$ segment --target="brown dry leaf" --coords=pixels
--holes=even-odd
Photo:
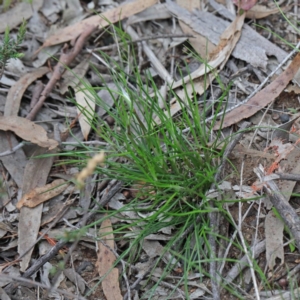
[[[183,83],[187,83],[184,89],[178,92],[177,93],[178,97],[182,99],[183,103],[187,104],[187,98],[190,97],[191,99],[195,90],[199,95],[203,94],[206,89],[213,80],[217,75],[216,67],[220,70],[224,67],[241,35],[241,30],[244,23],[245,14],[240,15],[236,17],[236,18],[223,33],[220,38],[220,42],[219,43],[214,51],[210,53],[209,58],[210,56],[209,62],[206,64],[202,64],[197,70],[186,76],[183,79],[179,80],[172,85],[173,89],[178,87],[182,85]],[[178,102],[177,98],[173,98],[171,101],[170,113],[170,117],[172,116],[182,109],[182,103]],[[160,118],[156,117],[154,120],[158,126],[161,122]],[[209,70],[207,69],[216,71],[212,74],[207,74]],[[200,80],[196,80],[195,79],[206,74],[205,78],[201,78]],[[166,115],[169,115],[169,111],[165,111]],[[169,5],[171,1],[167,1],[167,5]],[[192,83],[188,83],[192,80],[194,80]],[[211,67],[206,66],[208,65]]]
[[[279,12],[279,10],[277,7],[275,8],[270,9],[265,6],[261,5],[256,5],[246,12],[246,17],[250,19],[261,19],[273,14],[275,14]]]
[[[21,117],[15,116],[0,116],[0,130],[7,131],[13,131],[17,135],[23,139],[29,141],[42,147],[47,148],[51,150],[58,146],[58,142],[54,140],[47,137],[47,133],[42,127],[38,125],[33,122]]]
[[[283,232],[284,226],[283,221],[279,220],[274,214],[273,211],[269,211],[269,212],[266,217],[265,222],[265,226],[266,248],[266,256],[268,267],[272,270],[276,263],[275,261],[278,257],[281,261],[281,265],[284,261],[283,236]]]
[[[182,30],[185,34],[189,35],[193,35],[195,37],[189,38],[189,42],[202,58],[206,58],[208,55],[215,47],[207,38],[194,31],[191,27],[184,23],[183,21],[179,20],[179,23]],[[176,0],[177,4],[191,12],[196,9],[199,10],[201,9],[200,2],[201,1],[191,0]]]
[[[215,125],[213,129],[216,130],[227,127],[240,121],[253,115],[264,107],[270,103],[277,97],[278,97],[283,90],[292,79],[300,67],[300,53],[298,53],[293,60],[289,65],[285,71],[277,77],[274,81],[259,92],[253,97],[244,105],[240,106],[226,114],[222,124],[219,122]]]
[[[0,15],[0,33],[3,33],[8,26],[11,29],[13,29],[22,23],[23,21],[28,19],[33,15],[34,11],[35,11],[39,10],[42,6],[44,1],[42,0],[33,0],[32,5],[26,1],[22,1],[15,4],[7,11],[1,14]]]
[[[90,85],[87,80],[86,82],[85,80],[85,84],[82,83],[76,88],[75,97],[77,104],[77,112],[79,116],[79,122],[82,133],[85,140],[87,140],[91,129],[91,119],[93,118],[95,110],[96,105],[94,97],[92,93],[88,90],[87,86],[91,86]]]
[[[105,276],[102,282],[102,288],[107,300],[122,300],[123,298],[120,291],[119,282],[119,272],[117,268],[112,268],[113,265],[116,259],[115,255],[105,246],[100,242],[98,242],[98,249],[99,247],[98,257],[96,265],[100,276]],[[114,249],[114,236],[112,232],[112,225],[110,219],[107,219],[102,222],[99,232],[99,234],[103,242],[107,245],[112,249]]]
[[[84,31],[91,26],[97,26],[101,29],[111,24],[122,20],[130,16],[142,11],[158,2],[158,0],[138,0],[124,4],[105,12],[101,15],[96,15],[86,19],[78,23],[71,25],[60,30],[46,40],[42,46],[38,51],[46,47],[51,46],[72,40],[78,37]]]
[[[237,16],[235,20],[228,26],[220,37],[220,41],[215,50],[211,52],[209,56],[209,60],[207,64],[203,64],[195,71],[174,83],[172,86],[173,89],[178,87],[185,83],[189,82],[208,73],[208,69],[214,70],[218,67],[223,68],[240,37],[243,24],[244,24],[245,14],[240,15],[242,16]],[[174,10],[170,6],[174,6],[171,2],[167,1],[167,7],[172,11]]]
[[[52,183],[39,187],[37,187],[33,189],[29,192],[24,195],[23,196],[17,204],[16,207],[19,209],[24,206],[33,208],[42,203],[58,195],[63,192],[66,188],[67,186],[65,185],[66,181],[62,179],[56,179],[58,180],[54,180]]]
[[[26,74],[19,79],[17,83],[10,88],[7,97],[4,113],[5,116],[9,116],[18,115],[19,107],[20,107],[20,103],[24,93],[28,86],[38,78],[39,78],[46,74],[49,70],[47,67],[43,67],[36,69],[32,72]]]
[[[24,255],[20,263],[22,273],[26,270],[31,259],[32,251],[35,249],[32,246],[36,241],[40,227],[41,217],[43,208],[43,204],[41,204],[36,207],[32,208],[22,207],[20,211],[18,229],[18,251],[19,255]],[[35,159],[30,159],[27,163],[24,174],[23,179],[23,195],[36,187],[43,186],[45,185],[51,168],[54,160],[54,156],[51,156],[43,158]],[[32,152],[32,156],[54,153],[55,149],[50,152],[37,146],[31,147]]]

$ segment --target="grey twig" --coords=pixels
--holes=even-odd
[[[0,157],[6,156],[12,154],[18,150],[18,149],[22,148],[25,144],[26,143],[22,142],[20,143],[14,147],[10,150],[5,151],[1,153],[0,152]]]
[[[264,184],[263,187],[264,191],[268,194],[272,203],[289,229],[295,239],[296,244],[299,252],[300,250],[300,219],[296,212],[282,194],[276,184],[273,180],[269,180],[264,182],[264,178],[265,174],[262,166],[255,169],[255,172]]]

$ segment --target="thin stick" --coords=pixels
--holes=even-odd
[[[0,152],[0,157],[6,156],[14,153],[25,145],[25,143],[23,142],[21,142],[10,150],[5,151],[1,153]]]
[[[70,64],[75,58],[81,50],[86,40],[92,33],[96,28],[96,26],[90,26],[80,35],[75,44],[72,50],[67,53],[63,52],[57,64],[54,69],[54,71],[51,78],[45,87],[37,103],[30,112],[27,116],[27,119],[32,120],[34,119],[36,115],[43,105],[44,102],[49,94],[52,90],[56,83],[61,77],[64,72],[66,67],[70,65]],[[66,45],[62,51],[66,51]]]

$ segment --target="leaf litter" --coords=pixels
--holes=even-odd
[[[280,10],[277,6],[251,1],[241,1],[241,8],[247,10],[245,14],[237,14],[232,2],[225,7],[223,2],[168,1],[158,4],[155,0],[144,1],[118,2],[110,1],[98,5],[96,0],[87,5],[78,1],[68,6],[50,1],[33,1],[32,6],[21,1],[1,13],[0,33],[8,26],[14,30],[25,19],[29,20],[27,41],[28,52],[39,57],[24,56],[22,63],[6,70],[0,93],[5,93],[6,101],[0,117],[0,179],[3,184],[1,231],[2,275],[8,275],[4,283],[1,275],[2,294],[8,297],[15,293],[17,287],[9,278],[27,278],[39,271],[39,278],[31,277],[46,290],[52,288],[49,294],[45,293],[41,296],[56,298],[66,293],[85,299],[147,299],[151,297],[161,299],[198,299],[204,297],[227,299],[231,291],[219,287],[234,284],[241,286],[241,294],[267,300],[269,289],[275,295],[298,282],[294,279],[284,286],[283,281],[298,262],[298,238],[277,201],[273,202],[277,210],[272,209],[273,195],[269,190],[280,191],[285,200],[293,222],[298,223],[295,211],[299,208],[293,194],[299,190],[297,181],[279,180],[275,187],[276,173],[298,174],[298,98],[296,74],[299,68],[299,53],[285,67],[283,63],[291,49],[274,38],[268,40],[259,26],[274,25],[271,29],[277,33],[287,32],[288,43],[294,43],[295,34],[285,25],[276,26]],[[99,147],[106,152],[115,154],[114,164],[123,159],[121,154],[113,152],[112,141],[100,140],[98,133],[107,130],[98,119],[113,127],[117,120],[112,117],[115,110],[134,115],[141,128],[145,127],[146,110],[135,103],[131,108],[132,98],[126,90],[113,82],[111,70],[115,67],[97,57],[95,46],[112,58],[116,58],[128,73],[126,81],[132,90],[139,90],[145,102],[158,94],[167,119],[178,120],[191,104],[191,99],[198,102],[199,110],[203,110],[206,102],[212,104],[207,116],[211,121],[219,104],[226,109],[219,77],[227,84],[232,83],[236,89],[228,88],[227,106],[234,107],[241,103],[214,126],[214,130],[224,128],[221,133],[225,142],[231,131],[236,132],[245,118],[257,127],[247,131],[229,156],[239,175],[227,165],[225,170],[227,181],[222,181],[207,194],[207,198],[223,201],[234,227],[227,231],[227,243],[212,253],[223,261],[214,272],[211,261],[204,272],[195,266],[205,248],[201,238],[187,235],[182,230],[182,241],[187,238],[198,254],[191,253],[193,267],[186,272],[183,259],[174,260],[173,252],[183,251],[174,243],[173,248],[164,248],[175,236],[178,226],[172,223],[177,212],[166,218],[159,209],[168,203],[166,199],[150,212],[151,200],[160,192],[141,180],[125,184],[109,172],[109,161],[92,159],[82,174],[75,159],[88,159],[91,153],[99,153]],[[104,32],[115,29],[112,24],[122,27],[130,35],[138,53],[139,70],[144,80],[142,89],[129,75],[132,62],[121,61],[123,41]],[[126,247],[133,243],[154,215],[161,226],[138,242],[140,249],[123,257]],[[247,275],[252,256],[260,268],[268,267],[267,279],[271,286],[265,289],[261,278]],[[116,212],[109,218],[99,211],[94,220],[102,220],[99,232],[91,227],[81,233],[82,227],[93,218],[100,206]],[[47,249],[53,247],[64,263],[64,270],[53,275],[51,269],[60,266]],[[216,132],[211,131],[208,145],[214,151],[225,151],[222,143],[215,145]],[[63,148],[74,161],[67,164],[59,154]],[[141,200],[134,211],[127,210],[127,205],[135,198]],[[85,157],[75,157],[73,150],[85,146],[89,153],[81,152]],[[244,24],[244,17],[258,20],[259,27]],[[272,78],[267,76],[274,70],[273,61],[283,67]],[[66,254],[62,251],[62,237],[67,239],[70,252]],[[185,50],[189,47],[203,59],[198,62]],[[46,239],[45,251],[35,252],[41,239]],[[157,86],[156,91],[147,86],[149,73]],[[291,6],[281,2],[279,7],[290,16]],[[252,252],[237,246],[237,242],[246,241]],[[128,132],[138,135],[139,129],[128,123]],[[126,223],[130,232],[112,232]],[[30,102],[34,90],[38,91],[37,106]],[[153,121],[155,128],[165,125],[158,116]],[[269,81],[259,93],[256,89],[266,77]],[[79,195],[72,183],[67,188],[66,181],[76,183],[82,189]],[[171,265],[172,273],[165,275],[162,269]],[[26,289],[20,286],[19,295],[26,296]],[[254,91],[255,95],[245,102],[243,98]],[[100,275],[102,284],[96,284],[94,278]],[[183,135],[188,134],[190,128],[181,128]],[[115,143],[120,143],[117,138],[120,128],[116,128]],[[92,94],[88,87],[100,87]],[[254,287],[247,291],[244,282]],[[62,25],[59,30],[54,29],[59,21]],[[261,178],[261,182],[255,181],[255,173]],[[98,8],[99,15],[88,7]],[[234,260],[234,264],[227,263],[226,258]],[[259,290],[255,285],[256,281],[262,284]],[[267,195],[261,196],[261,186]],[[101,101],[93,100],[96,93]],[[37,78],[43,82],[38,88]],[[252,66],[240,72],[247,64]],[[222,285],[211,278],[223,281]],[[31,71],[22,75],[24,69]],[[191,119],[191,128],[196,120]],[[63,179],[54,179],[59,174]],[[129,163],[124,159],[124,167]]]

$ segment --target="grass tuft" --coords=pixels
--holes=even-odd
[[[114,120],[113,125],[96,116],[86,115],[99,140],[106,142],[109,146],[98,149],[82,144],[76,151],[61,153],[61,157],[68,157],[64,163],[69,163],[84,167],[90,156],[103,150],[106,154],[105,166],[97,166],[96,171],[99,175],[100,180],[117,179],[124,183],[124,188],[131,192],[130,200],[119,201],[122,207],[117,210],[106,208],[98,210],[106,216],[86,228],[102,222],[104,218],[116,217],[119,221],[114,223],[114,233],[116,241],[121,240],[123,245],[116,263],[123,259],[132,264],[139,261],[143,247],[152,234],[156,238],[161,237],[162,250],[158,258],[154,260],[148,277],[140,284],[147,285],[155,268],[163,268],[163,274],[147,293],[148,300],[152,298],[158,285],[170,274],[175,274],[178,269],[182,269],[182,278],[176,282],[173,291],[183,287],[186,299],[189,299],[188,274],[199,273],[206,283],[209,276],[209,267],[211,249],[208,236],[213,233],[210,227],[208,214],[213,211],[219,211],[230,223],[230,219],[222,204],[235,200],[227,199],[215,203],[215,206],[209,205],[208,191],[212,185],[226,145],[225,142],[222,150],[216,150],[221,142],[221,132],[213,132],[216,117],[210,124],[205,123],[206,113],[212,107],[204,97],[202,108],[199,110],[198,97],[196,90],[191,98],[186,94],[187,102],[183,103],[174,91],[169,91],[166,101],[162,96],[155,80],[139,70],[138,64],[135,60],[135,48],[124,33],[120,31],[119,38],[122,44],[122,55],[117,62],[103,52],[98,53],[110,68],[111,77],[116,87],[113,91],[105,82],[102,87],[86,86],[87,91],[86,95],[92,95],[96,105],[106,110],[106,115]],[[216,115],[226,103],[230,85],[223,85],[218,77],[223,93],[214,107]],[[102,89],[107,90],[113,99],[115,105],[111,108],[96,94]],[[175,97],[181,107],[180,113],[171,118],[169,101]],[[230,285],[223,287],[242,300],[243,296]],[[236,239],[233,244],[240,252],[244,249]],[[228,242],[225,236],[217,236],[220,246],[222,239]],[[220,264],[225,258],[215,258]],[[227,258],[231,263],[236,260]],[[167,299],[174,299],[171,294]],[[189,127],[188,133],[183,130]],[[162,234],[166,229],[170,232]],[[159,120],[159,125],[153,120]],[[82,109],[81,114],[87,113]]]

